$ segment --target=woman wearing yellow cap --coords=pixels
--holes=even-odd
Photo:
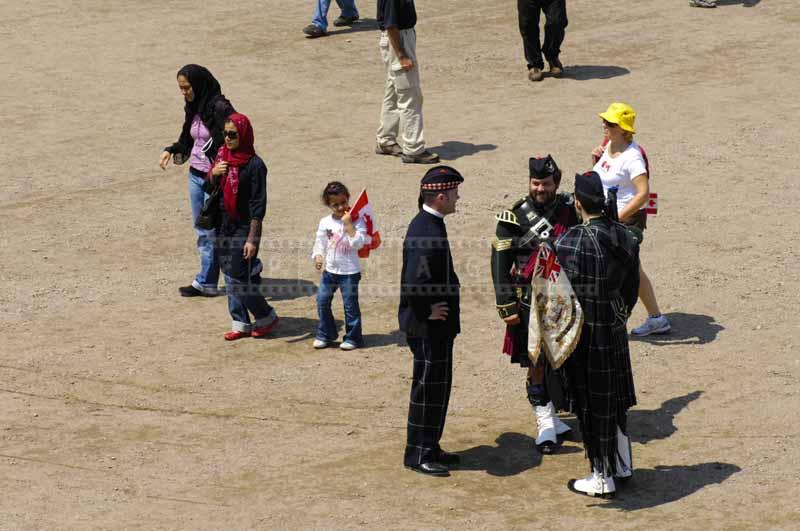
[[[617,187],[617,207],[620,221],[634,230],[641,238],[642,232],[646,227],[646,214],[645,207],[649,198],[649,181],[647,160],[643,150],[633,139],[636,114],[633,108],[623,103],[612,103],[605,112],[599,114],[603,121],[604,143],[593,150],[592,154],[595,161],[593,170],[599,174],[606,192],[612,187]],[[630,332],[634,335],[641,336],[668,333],[671,327],[668,319],[661,314],[652,285],[644,270],[640,268],[640,281],[639,296],[648,312],[648,317],[644,323]]]

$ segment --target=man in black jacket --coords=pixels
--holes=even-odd
[[[404,465],[412,470],[429,475],[449,476],[448,466],[459,462],[459,456],[442,451],[439,445],[445,423],[452,381],[452,353],[455,336],[460,332],[460,283],[454,268],[444,221],[444,217],[455,212],[459,185],[464,179],[457,170],[447,166],[436,166],[427,172],[421,181],[419,204],[420,210],[409,225],[404,242],[400,302],[398,314],[400,329],[407,334],[407,341],[414,357]]]

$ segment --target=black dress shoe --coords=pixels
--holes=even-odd
[[[423,474],[440,477],[446,477],[450,475],[447,467],[440,463],[431,461],[433,462],[427,462],[417,465],[404,465],[409,469]]]
[[[455,465],[460,464],[461,460],[460,456],[456,454],[447,452],[440,450],[438,456],[438,462],[447,465]]]

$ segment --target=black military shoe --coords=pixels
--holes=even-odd
[[[431,461],[433,462],[427,462],[417,465],[405,465],[408,469],[427,475],[439,477],[445,477],[449,476],[449,469],[441,463]]]

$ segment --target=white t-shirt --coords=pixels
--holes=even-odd
[[[610,144],[607,145],[603,154],[592,169],[599,174],[606,196],[609,187],[618,186],[617,197],[617,207],[619,212],[636,196],[636,188],[632,182],[632,178],[647,173],[645,161],[638,145],[633,141],[625,150],[615,158],[610,157],[609,152]]]
[[[316,256],[323,256],[325,260],[325,270],[330,273],[345,275],[359,273],[361,269],[357,251],[370,241],[363,218],[359,218],[354,224],[356,234],[352,237],[346,234],[342,220],[333,218],[332,214],[320,219],[312,252],[312,259]]]

